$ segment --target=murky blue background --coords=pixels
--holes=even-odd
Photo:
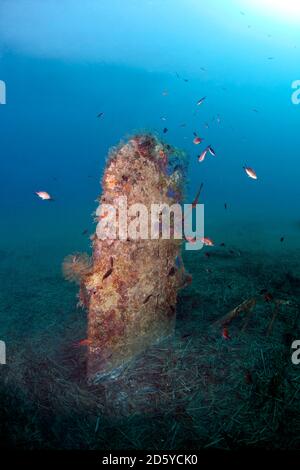
[[[230,1],[158,0],[68,1],[2,1],[0,7],[0,78],[7,83],[7,104],[0,106],[1,152],[0,194],[1,208],[1,228],[0,239],[3,249],[33,251],[39,256],[46,256],[47,250],[57,254],[57,262],[63,254],[88,247],[88,238],[81,236],[84,229],[92,230],[92,212],[100,189],[99,182],[109,148],[133,132],[145,129],[156,133],[170,143],[184,149],[190,156],[187,202],[193,199],[200,183],[204,182],[203,198],[206,214],[206,234],[217,242],[238,243],[241,247],[257,245],[262,249],[283,250],[279,238],[284,235],[286,247],[296,248],[299,236],[299,157],[298,140],[300,117],[300,106],[291,104],[292,82],[300,78],[299,55],[300,40],[299,11],[285,9],[269,8],[268,2]],[[216,150],[217,158],[209,157],[200,165],[197,160],[200,149],[192,143],[194,131]],[[46,190],[54,196],[55,203],[42,202],[33,193],[39,190]],[[250,180],[243,171],[244,164],[254,168],[258,175],[258,181]],[[196,107],[196,101],[204,96],[208,97],[201,107]],[[101,119],[96,118],[99,112],[105,112]],[[161,134],[164,127],[168,128],[167,135]]]

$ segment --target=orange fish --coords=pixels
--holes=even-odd
[[[108,211],[105,212],[99,216],[99,220],[101,220],[107,217],[108,215]]]
[[[200,155],[198,158],[199,163],[200,162],[203,162],[207,154],[208,150],[208,148],[206,148]]]
[[[211,239],[207,237],[203,237],[202,239],[201,237],[201,242],[206,246],[214,246],[214,243]]]
[[[84,339],[82,340],[77,343],[76,342],[76,346],[80,346],[78,347],[84,346],[88,346],[93,342],[89,339]]]
[[[197,136],[196,136],[193,141],[194,144],[197,145],[201,144],[203,140],[203,139]]]
[[[249,167],[243,167],[247,175],[251,178],[256,180],[257,178],[256,172],[251,168]]]
[[[228,328],[224,327],[222,331],[222,336],[225,340],[229,340],[232,338],[229,335],[229,333]]]
[[[197,240],[196,237],[185,237],[186,241],[188,241],[190,243],[196,243]]]
[[[53,199],[48,192],[44,191],[39,191],[35,192],[36,195],[43,200],[53,200]]]

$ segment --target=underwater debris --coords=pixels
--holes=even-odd
[[[290,306],[293,304],[288,300],[276,299],[269,293],[263,290],[258,297],[253,297],[244,301],[236,307],[223,317],[215,322],[215,325],[220,325],[224,327],[223,332],[227,328],[230,323],[240,315],[246,313],[246,315],[241,331],[244,332],[249,322],[250,316],[255,306],[259,303],[264,302],[271,303],[274,305],[274,309],[272,317],[266,332],[266,335],[269,336],[272,331],[274,323],[278,316],[280,311],[280,306],[287,305],[285,306]]]
[[[225,327],[226,326],[234,319],[238,316],[243,312],[247,312],[253,309],[256,304],[256,300],[255,298],[251,298],[244,301],[236,307],[223,317],[216,322],[219,323]]]

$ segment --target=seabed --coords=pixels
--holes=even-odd
[[[28,259],[29,255],[7,252],[0,261],[2,284],[1,310],[7,314],[1,316],[1,328],[7,344],[8,365],[0,367],[0,426],[2,446],[18,448],[101,449],[176,449],[209,448],[230,449],[251,448],[300,449],[299,399],[300,379],[299,368],[291,362],[291,344],[299,335],[300,266],[295,252],[287,249],[266,256],[257,250],[243,250],[237,246],[208,248],[192,254],[184,253],[185,266],[193,275],[193,283],[179,294],[175,336],[160,344],[152,346],[143,354],[123,367],[118,376],[91,385],[86,382],[86,347],[78,347],[78,341],[84,337],[86,329],[86,316],[83,310],[76,308],[76,286],[63,282],[55,270],[44,278]],[[253,298],[260,299],[252,310],[242,312],[227,324],[230,340],[223,339],[221,319],[245,300]],[[275,303],[263,298],[267,290],[274,299],[286,301],[281,304],[274,319]],[[51,261],[44,259],[45,266]]]

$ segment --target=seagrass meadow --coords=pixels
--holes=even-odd
[[[45,276],[39,288],[27,290],[28,279],[36,286],[37,272],[27,271],[27,283],[22,280],[24,271],[10,269],[12,260],[21,267],[25,260],[11,253],[2,256],[1,273],[7,284],[0,306],[9,312],[15,326],[12,330],[7,321],[5,334],[9,339],[9,365],[1,369],[1,446],[11,448],[110,449],[187,449],[196,448],[242,449],[246,447],[277,449],[297,449],[299,445],[299,375],[297,367],[291,363],[291,344],[299,332],[299,267],[291,254],[262,261],[260,253],[239,250],[233,246],[230,254],[227,248],[212,249],[208,259],[202,251],[185,259],[186,266],[193,275],[193,283],[179,294],[175,336],[150,348],[128,365],[119,377],[93,385],[86,382],[87,349],[76,346],[76,341],[84,336],[87,326],[85,313],[76,307],[76,286],[63,283],[59,275],[54,272]],[[247,311],[232,319],[229,328],[231,340],[225,341],[222,337],[221,319],[242,301],[257,297],[257,303],[249,316]],[[282,304],[270,331],[270,326],[274,313],[274,303],[266,301],[260,293],[266,287],[276,299],[289,301]],[[23,324],[21,309],[25,299],[31,310],[30,323]],[[11,294],[15,299],[15,305],[10,304]]]

